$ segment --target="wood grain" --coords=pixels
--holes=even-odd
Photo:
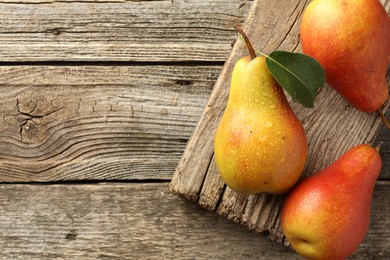
[[[235,62],[245,54],[245,48],[239,40],[234,47],[217,81],[209,101],[180,161],[172,180],[171,185],[172,191],[211,210],[215,210],[218,214],[257,231],[269,233],[269,237],[279,242],[285,242],[280,226],[279,214],[283,196],[275,196],[264,194],[248,196],[236,193],[224,186],[223,182],[218,179],[217,169],[213,161],[213,142],[216,128],[225,108],[228,96],[230,77]],[[306,109],[290,100],[290,104],[305,128],[309,143],[309,152],[303,176],[308,176],[329,165],[343,153],[355,145],[362,143],[372,143],[380,128],[381,120],[375,113],[370,114],[361,112],[353,108],[339,95],[327,85],[319,92],[314,109]],[[302,13],[307,5],[307,1],[292,1],[284,1],[284,6],[279,3],[264,1],[255,1],[251,10],[245,22],[245,30],[254,43],[262,43],[259,49],[267,53],[274,49],[284,49],[290,51],[299,51],[299,24]],[[385,0],[386,11],[390,10],[389,0]],[[264,26],[260,31],[259,24]],[[387,110],[388,104],[383,109]]]
[[[60,66],[34,66],[0,67],[0,146],[0,182],[51,181],[68,180],[170,179],[191,134],[207,101],[215,80],[220,71],[221,66],[170,66]]]
[[[50,0],[34,1],[11,0],[13,1],[1,1],[0,6],[1,13],[0,22],[0,62],[62,61],[141,61],[145,62],[156,61],[205,61],[210,62],[215,61],[222,62],[226,60],[235,36],[233,24],[242,22],[251,4],[251,1],[241,0],[215,0],[211,2],[206,0],[124,1],[54,1]]]
[[[111,183],[96,185],[0,185],[0,220],[1,224],[0,237],[0,259],[22,259],[95,259],[99,258],[120,259],[227,259],[300,259],[295,253],[279,244],[274,243],[259,235],[185,201],[168,192],[168,184],[122,184]],[[388,183],[379,183],[376,187],[374,195],[370,230],[364,242],[350,259],[388,259],[390,253],[388,248],[390,233],[388,228],[390,217],[390,191]]]

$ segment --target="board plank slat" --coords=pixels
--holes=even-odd
[[[197,122],[221,68],[220,66],[166,66],[0,66],[0,182],[12,182],[80,180],[170,179],[188,140]]]
[[[0,221],[2,225],[0,232],[0,259],[94,259],[98,258],[121,259],[227,259],[301,259],[298,255],[279,244],[274,243],[238,225],[233,225],[226,220],[214,214],[201,209],[197,206],[179,198],[168,191],[168,183],[147,184],[143,183],[108,183],[88,185],[0,185]],[[376,184],[373,200],[370,230],[364,241],[351,259],[388,259],[390,255],[389,246],[390,232],[388,228],[390,217],[390,191],[388,181]]]
[[[185,150],[174,175],[170,187],[172,191],[211,210],[215,210],[219,214],[259,232],[267,232],[272,239],[287,244],[281,231],[279,219],[280,208],[283,200],[283,195],[276,196],[264,194],[247,196],[234,192],[225,186],[218,178],[217,170],[213,161],[213,142],[216,129],[226,104],[229,88],[230,76],[236,61],[245,55],[245,46],[239,40],[235,45],[222,71],[200,120]],[[354,109],[340,96],[326,84],[320,91],[313,109],[307,109],[289,100],[292,108],[305,128],[309,143],[309,152],[303,176],[308,176],[330,164],[349,148],[361,143],[372,143],[380,128],[381,120],[375,113],[369,114]],[[307,1],[284,1],[284,6],[273,2],[259,0],[255,1],[246,19],[244,29],[255,44],[256,48],[268,53],[275,49],[282,49],[290,51],[300,51],[299,40],[299,25],[302,13],[308,3]],[[384,0],[388,13],[390,9],[389,0]]]
[[[232,25],[243,21],[252,1],[244,0],[216,0],[211,2],[207,0],[121,1],[27,1],[13,0],[9,2],[0,1],[0,62],[69,61],[139,61],[146,62],[155,61],[162,62],[176,61],[215,61],[222,62],[226,59],[235,35]]]

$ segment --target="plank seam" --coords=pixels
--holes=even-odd
[[[28,61],[24,62],[0,62],[0,67],[11,66],[55,66],[59,67],[72,66],[140,66],[144,67],[151,66],[188,66],[192,67],[199,66],[223,66],[224,62],[220,61],[204,61],[200,60],[186,61],[140,61],[82,61],[74,61],[70,60],[66,61],[55,60],[53,61],[38,61],[32,62]]]

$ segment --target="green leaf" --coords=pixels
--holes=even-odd
[[[320,63],[313,58],[304,54],[287,52],[285,51],[274,51],[268,56],[266,56],[266,64],[269,71],[276,80],[287,92],[293,99],[306,107],[313,107],[316,96],[319,88],[324,85],[325,79],[325,73]]]

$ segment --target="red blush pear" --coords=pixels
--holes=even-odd
[[[300,28],[300,34],[303,52],[311,56],[321,63],[326,73],[326,79],[329,84],[354,107],[365,112],[372,112],[379,109],[388,98],[388,84],[386,78],[386,72],[390,59],[390,18],[381,3],[377,0],[313,0],[304,11]]]
[[[281,216],[281,223],[285,236],[297,253],[309,259],[330,259],[335,260],[344,259],[352,254],[358,247],[363,240],[369,228],[370,206],[374,186],[381,169],[382,164],[380,156],[377,150],[368,145],[362,144],[349,150],[330,166],[297,184],[297,185],[287,197],[283,205]]]

